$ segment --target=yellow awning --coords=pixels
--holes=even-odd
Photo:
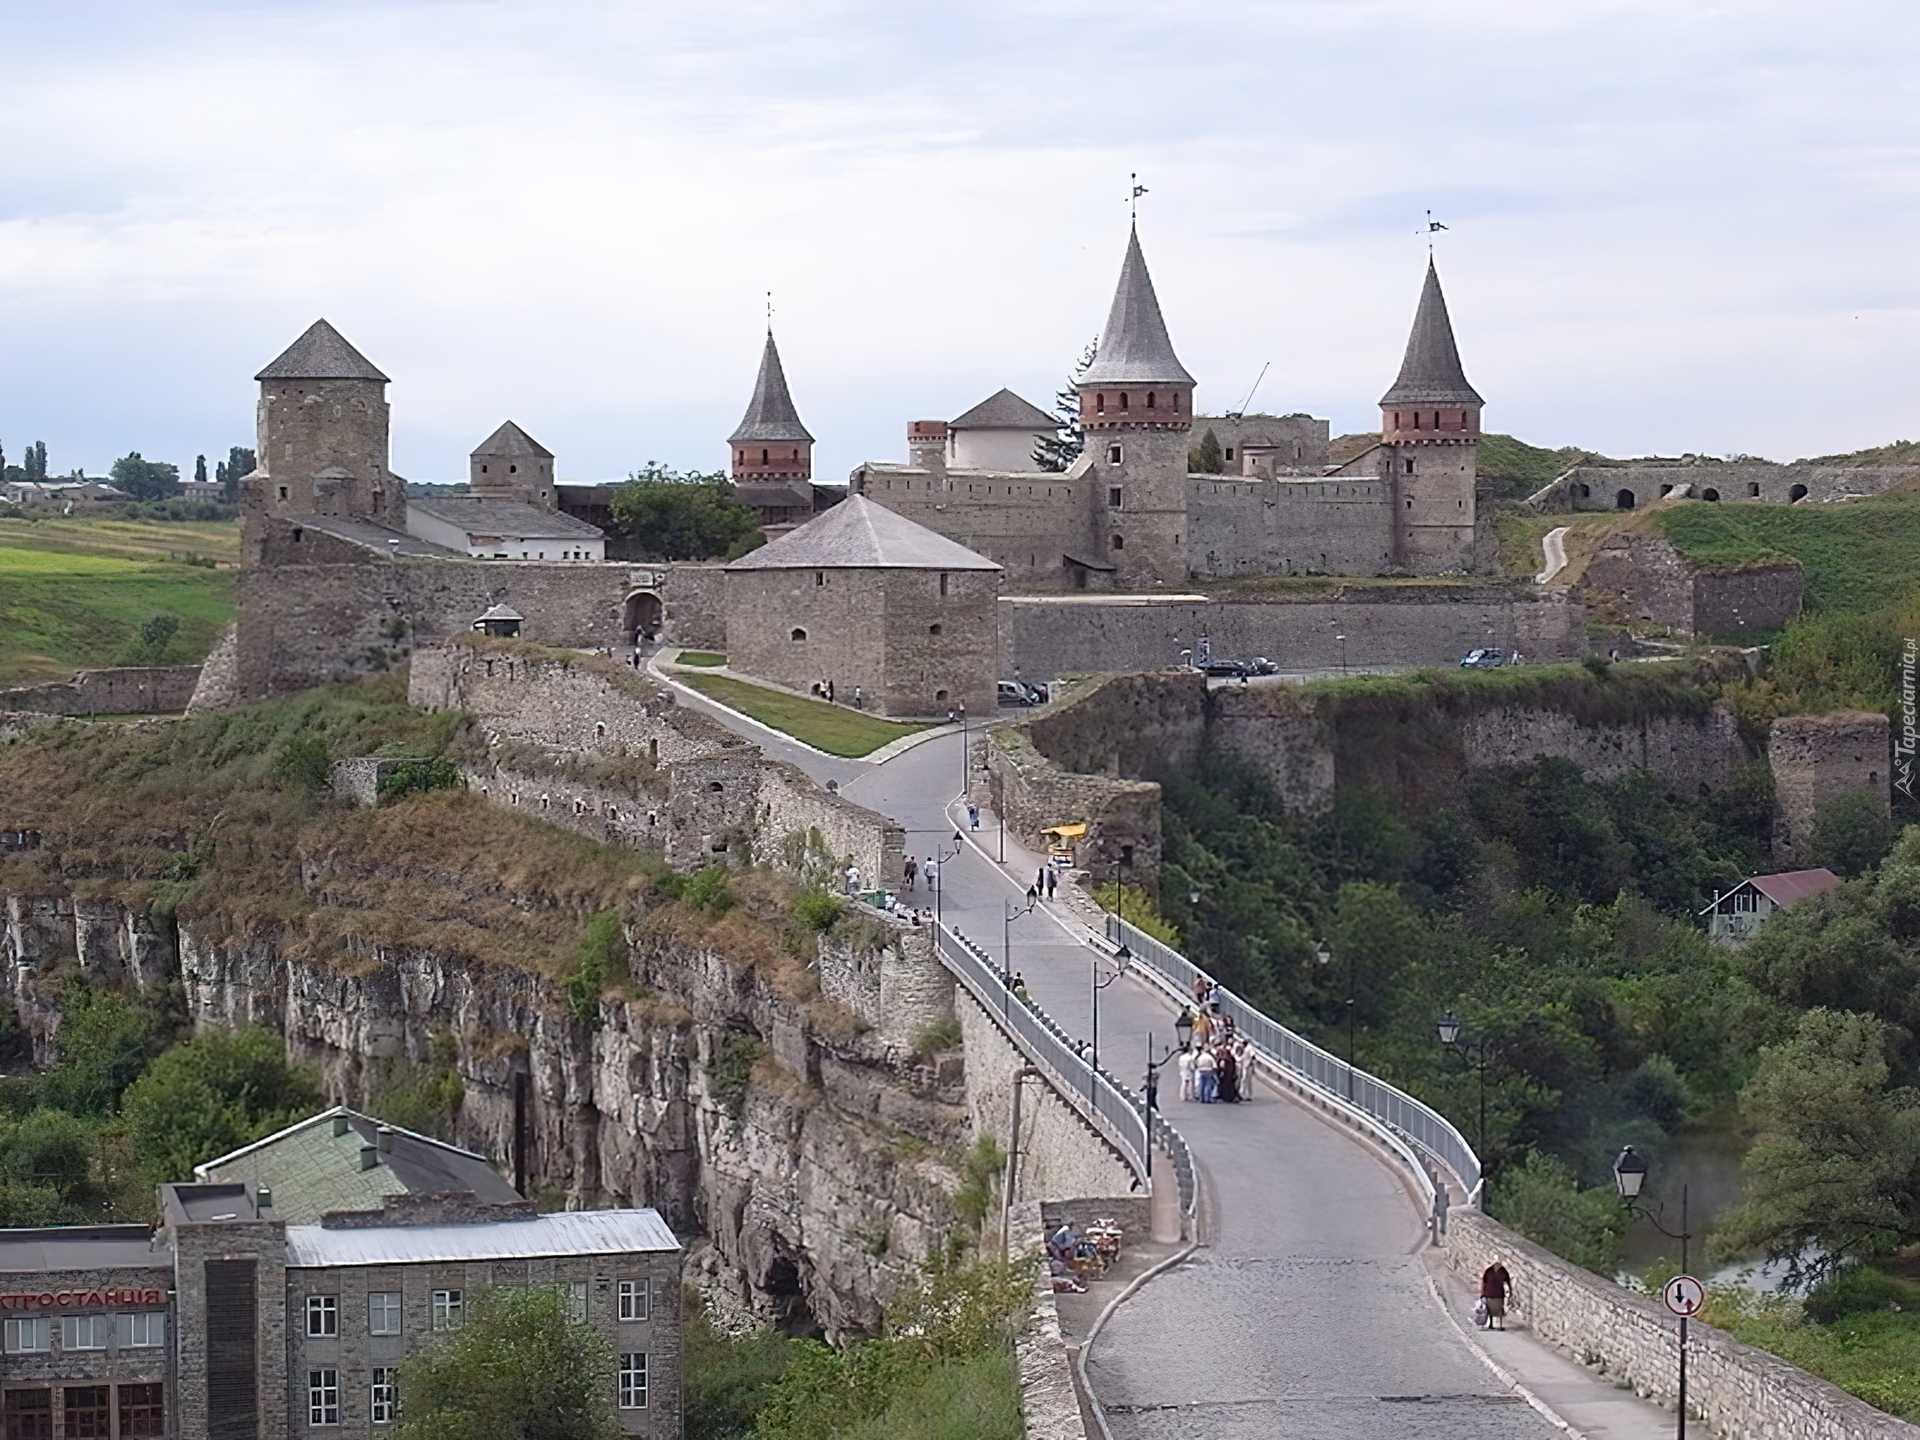
[[[1084,823],[1076,823],[1051,827],[1041,830],[1042,834],[1056,835],[1064,839],[1076,839],[1085,835],[1089,826]]]

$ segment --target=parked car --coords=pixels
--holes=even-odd
[[[1468,653],[1459,663],[1461,668],[1487,669],[1500,667],[1507,663],[1504,652],[1497,648],[1476,648]]]
[[[1201,666],[1205,675],[1211,678],[1241,678],[1254,673],[1259,673],[1252,669],[1251,662],[1223,657],[1212,657]]]
[[[1016,681],[1002,680],[997,682],[998,705],[1016,707],[1031,707],[1045,704],[1047,699],[1045,691],[1040,687]]]
[[[1258,656],[1248,662],[1251,674],[1262,675],[1276,675],[1280,673],[1280,665],[1264,656]]]

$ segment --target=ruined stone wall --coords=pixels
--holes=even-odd
[[[1326,479],[1287,476],[1266,480],[1196,475],[1188,479],[1189,564],[1193,575],[1211,577],[1308,573],[1377,576],[1393,566],[1393,498],[1391,484],[1379,478],[1343,477]]]
[[[0,690],[0,711],[36,713],[69,716],[164,713],[185,711],[203,669],[198,665],[154,667],[118,667],[77,671],[71,681]]]
[[[1763,461],[1719,461],[1707,456],[1681,460],[1574,467],[1528,500],[1533,508],[1550,511],[1597,511],[1644,507],[1681,486],[1691,486],[1691,498],[1712,503],[1795,503],[1801,500],[1828,501],[1879,494],[1920,476],[1920,467],[1857,467],[1775,463]],[[1623,489],[1633,496],[1632,506],[1621,506],[1618,498]]]
[[[1156,883],[1161,863],[1161,788],[1159,783],[1071,772],[1043,756],[1020,727],[1001,727],[984,733],[974,742],[979,761],[975,768],[987,770],[987,794],[992,805],[1023,843],[1042,852],[1057,841],[1039,832],[1052,826],[1086,823],[1086,834],[1072,843],[1075,867],[1086,869],[1096,880],[1111,881],[1124,869],[1127,880],[1148,884]]]
[[[1820,716],[1785,717],[1772,723],[1767,754],[1775,781],[1776,807],[1773,857],[1782,864],[1810,864],[1809,848],[1819,810],[1843,794],[1859,790],[1873,796],[1883,815],[1891,815],[1892,731],[1888,716],[1875,712],[1842,711]]]
[[[1063,702],[1048,706],[1024,725],[1037,749],[1056,764],[1080,774],[1138,778],[1191,771],[1199,762],[1205,743],[1207,689],[1205,677],[1189,670],[1104,677],[1076,687]]]
[[[231,623],[224,631],[203,664],[186,707],[188,715],[225,707],[237,702],[237,626]]]
[[[912,1055],[928,1029],[954,1016],[955,980],[935,953],[932,928],[909,923],[892,925],[892,940],[880,947],[831,931],[821,936],[817,966],[823,994],[864,1022],[898,1060]],[[880,913],[858,903],[850,906],[853,915],[877,920]]]
[[[1288,813],[1322,815],[1332,808],[1336,784],[1335,735],[1316,697],[1300,695],[1288,689],[1241,689],[1225,687],[1212,693],[1206,733],[1209,746],[1245,762],[1266,778]]]
[[[897,822],[826,790],[794,766],[768,759],[760,764],[757,793],[758,813],[754,828],[762,861],[779,864],[790,838],[817,835],[843,871],[848,860],[857,865],[868,884],[896,890],[904,885],[905,831]]]
[[[531,813],[548,822],[608,844],[617,844],[644,851],[667,851],[668,818],[666,796],[639,799],[628,793],[559,776],[498,765],[471,767],[462,771],[469,789],[495,804]]]
[[[1804,570],[1798,562],[1748,565],[1729,570],[1700,569],[1694,579],[1694,634],[1716,636],[1747,644],[1756,632],[1781,628],[1800,614],[1804,588]]]
[[[1799,562],[1790,560],[1725,569],[1700,566],[1681,555],[1662,536],[1632,531],[1608,538],[1589,560],[1584,581],[1596,604],[1616,607],[1621,621],[1649,620],[1684,634],[1714,635],[1735,638],[1747,633],[1780,628],[1799,614],[1805,577]]]
[[[1337,670],[1341,667],[1454,665],[1468,650],[1491,643],[1533,659],[1570,658],[1585,652],[1585,608],[1566,586],[1517,591],[1503,586],[1462,586],[1357,590],[1348,598],[1294,601],[1225,595],[1218,598],[1129,596],[1076,597],[1008,596],[1000,601],[1001,673],[1011,675],[1016,666],[1029,681],[1076,673],[1157,670],[1180,662],[1180,652],[1207,635],[1217,656],[1266,656],[1288,670]]]
[[[1222,447],[1226,475],[1245,475],[1244,465],[1250,447],[1257,458],[1267,456],[1277,465],[1311,467],[1327,464],[1331,423],[1300,412],[1283,416],[1256,413],[1237,416],[1193,416],[1191,443],[1197,448],[1210,428]]]
[[[1463,717],[1460,727],[1465,763],[1476,768],[1523,764],[1542,757],[1571,759],[1587,779],[1604,783],[1640,770],[1653,770],[1677,789],[1689,793],[1723,784],[1733,766],[1751,758],[1729,707],[1717,704],[1699,715],[1663,715],[1616,723],[1589,723],[1563,711],[1502,705]]]
[[[1631,1291],[1562,1260],[1477,1211],[1454,1210],[1448,1221],[1446,1258],[1462,1276],[1473,1282],[1497,1257],[1513,1276],[1509,1318],[1635,1393],[1670,1407],[1677,1402],[1676,1321],[1657,1300]],[[1752,1440],[1920,1440],[1920,1428],[1900,1421],[1777,1357],[1745,1345],[1713,1327],[1696,1322],[1689,1326],[1688,1409],[1718,1434]]]

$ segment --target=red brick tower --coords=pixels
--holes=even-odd
[[[731,450],[731,475],[735,482],[810,481],[812,437],[799,418],[789,392],[775,342],[769,328],[753,395],[743,420],[729,438]]]

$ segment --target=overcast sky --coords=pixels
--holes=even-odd
[[[411,3],[0,1],[0,438],[9,461],[43,438],[54,469],[99,471],[130,448],[183,465],[252,441],[256,371],[322,314],[392,377],[394,468],[416,480],[463,479],[465,453],[509,416],[556,452],[562,479],[613,478],[647,461],[714,469],[751,391],[769,289],[788,377],[829,481],[865,458],[902,458],[908,420],[951,416],[1005,384],[1043,405],[1104,317],[1125,243],[1128,172],[1141,172],[1141,235],[1174,340],[1208,410],[1235,407],[1269,361],[1254,408],[1329,416],[1336,432],[1370,428],[1399,361],[1425,261],[1424,210],[1446,222],[1438,257],[1468,375],[1487,398],[1487,428],[1615,453],[1752,452],[1785,459],[1915,436],[1920,196],[1920,8],[1909,1],[1721,4],[1507,0],[1043,4]]]

